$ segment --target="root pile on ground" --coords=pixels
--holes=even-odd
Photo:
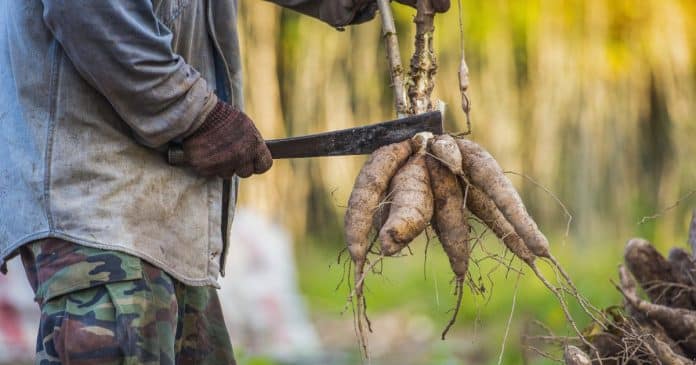
[[[696,209],[694,211],[689,238],[692,254],[681,248],[672,248],[667,258],[663,257],[648,241],[638,238],[629,240],[625,248],[624,263],[619,269],[619,282],[616,286],[624,298],[623,307],[608,311],[612,320],[608,326],[591,325],[586,331],[587,337],[594,346],[602,363],[607,365],[630,364],[658,364],[669,365],[696,364],[696,290],[696,258],[693,251],[696,246]],[[580,349],[574,348],[566,351],[576,353],[575,357],[566,357],[566,364],[571,365],[590,363],[573,360],[577,358],[590,358],[585,355],[576,355]],[[600,363],[593,355],[591,363]],[[639,296],[638,287],[642,290],[644,297]]]
[[[448,135],[433,136],[429,133],[419,133],[410,140],[383,147],[375,151],[360,171],[349,200],[345,218],[345,238],[354,266],[353,288],[350,299],[355,308],[356,328],[360,345],[367,355],[365,329],[371,330],[369,320],[365,313],[364,283],[366,274],[385,257],[398,254],[430,224],[449,259],[454,276],[457,303],[451,320],[442,333],[443,339],[456,319],[468,271],[471,249],[469,217],[473,215],[493,232],[513,254],[524,262],[558,299],[569,322],[582,337],[567,309],[564,293],[574,296],[584,308],[587,302],[577,294],[575,287],[549,251],[549,243],[527,211],[519,195],[494,158],[479,145],[469,140]],[[545,279],[535,265],[538,257],[550,263],[563,282],[558,288]],[[369,262],[368,253],[376,253],[376,259]]]

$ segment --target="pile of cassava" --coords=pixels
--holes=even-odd
[[[550,253],[548,240],[528,213],[519,195],[495,159],[484,148],[468,139],[456,138],[446,134],[437,136],[424,132],[416,135],[410,140],[382,147],[374,152],[361,169],[350,197],[345,217],[345,238],[354,266],[354,279],[351,300],[354,304],[359,341],[366,352],[365,327],[371,330],[365,311],[366,306],[363,289],[366,274],[384,257],[396,255],[430,225],[438,237],[448,258],[455,276],[457,302],[452,319],[441,335],[443,339],[456,318],[468,269],[471,251],[469,216],[474,215],[493,232],[513,254],[529,266],[537,276],[558,298],[569,322],[574,326],[576,333],[580,333],[567,310],[561,290],[574,295],[584,305],[570,279]],[[536,265],[536,258],[546,259],[566,281],[561,287],[552,286],[541,274]],[[378,259],[368,262],[368,253],[375,253]]]
[[[615,286],[623,294],[624,300],[623,307],[606,311],[610,320],[605,323],[595,323],[585,330],[586,338],[593,344],[593,349],[583,345],[579,347],[567,346],[566,351],[566,365],[582,365],[601,362],[606,365],[631,364],[648,364],[679,365],[696,364],[696,255],[696,209],[690,226],[689,243],[692,250],[691,254],[681,248],[672,248],[667,258],[663,257],[648,241],[641,239],[632,239],[627,243],[624,258],[624,265],[619,268],[619,283]],[[637,290],[638,284],[648,300],[640,297]]]

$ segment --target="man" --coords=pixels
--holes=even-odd
[[[236,28],[236,0],[25,0],[0,2],[0,226],[0,264],[19,253],[42,312],[37,344],[37,364],[172,364],[230,364],[235,362],[215,290],[218,273],[224,271],[226,238],[233,217],[238,179],[269,170],[272,158],[252,120],[242,112],[241,75]],[[274,2],[340,27],[369,20],[375,15],[375,3],[365,0],[274,0]],[[182,144],[188,160],[188,167],[169,166],[164,160],[168,144]],[[439,0],[434,8],[444,12],[449,6],[449,1]]]

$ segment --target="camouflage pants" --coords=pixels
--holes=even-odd
[[[138,279],[107,282],[52,297],[41,304],[41,317],[37,343],[37,353],[36,364],[44,365],[121,364],[235,364],[230,340],[223,318],[220,303],[215,289],[211,287],[194,287],[185,285],[173,279],[163,271],[140,260],[142,275]],[[58,272],[65,278],[67,268]],[[31,282],[32,274],[27,269]]]

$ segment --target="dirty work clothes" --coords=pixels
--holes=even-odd
[[[210,286],[202,287],[188,286],[175,280],[163,271],[135,257],[116,252],[85,247],[58,240],[49,239],[35,242],[21,248],[22,260],[30,282],[36,293],[41,309],[40,327],[37,339],[37,365],[124,364],[235,364],[232,349],[216,290]]]
[[[185,138],[199,126],[218,98],[242,109],[241,65],[237,30],[237,0],[25,0],[0,2],[0,161],[0,267],[22,244],[47,237],[58,237],[85,245],[129,253],[154,264],[188,285],[214,285],[224,265],[224,243],[234,214],[236,179],[226,185],[218,178],[203,179],[186,168],[168,166],[165,156],[166,144]],[[365,0],[273,0],[280,5],[314,16],[336,27],[366,20],[374,15],[374,2]]]
[[[222,264],[223,240],[231,223],[235,200],[235,182],[223,189],[223,181],[217,178],[201,178],[187,168],[168,166],[164,152],[169,141],[183,138],[198,127],[219,98],[241,107],[241,71],[235,30],[236,0],[24,0],[0,2],[0,156],[0,260],[0,264],[22,244],[47,237],[57,237],[92,247],[121,251],[147,260],[188,285],[215,285]],[[223,190],[230,198],[223,201]]]

